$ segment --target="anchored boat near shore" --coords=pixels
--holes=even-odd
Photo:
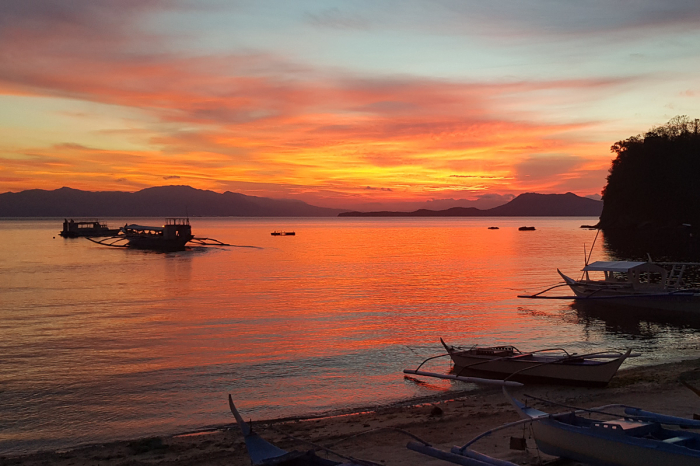
[[[539,299],[573,299],[579,301],[595,302],[674,311],[700,311],[700,289],[687,285],[684,280],[684,273],[687,267],[700,265],[700,263],[682,262],[667,262],[607,261],[598,261],[585,265],[582,278],[577,280],[566,275],[558,269],[556,270],[565,282],[532,295],[519,295],[518,298]],[[575,295],[572,296],[551,296],[544,294],[550,290],[567,285]],[[603,274],[596,278],[592,273]]]
[[[209,238],[196,238],[192,233],[189,218],[166,218],[164,226],[147,226],[135,224],[127,224],[122,227],[117,235],[97,241],[87,237],[90,241],[106,246],[163,251],[184,251],[187,244],[228,246],[228,244]]]
[[[100,223],[98,219],[92,220],[77,221],[64,219],[62,231],[58,234],[65,238],[90,237],[103,237],[116,235],[121,230],[117,229],[111,229],[104,223]]]

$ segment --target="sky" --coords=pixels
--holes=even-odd
[[[151,186],[184,185],[221,192],[230,191],[256,196],[299,199],[318,206],[349,208],[433,205],[502,203],[523,192],[601,194],[613,156],[611,144],[661,125],[677,115],[700,116],[700,3],[696,0],[404,0],[400,1],[132,0],[3,0],[0,4],[0,192],[67,187],[95,191],[136,191]]]

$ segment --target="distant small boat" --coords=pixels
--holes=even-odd
[[[295,236],[295,232],[293,231],[275,231],[270,234],[273,236]]]
[[[496,226],[491,226],[489,227],[488,228],[488,229],[493,230],[497,230],[500,228]]]
[[[64,218],[63,228],[59,235],[65,238],[88,237],[103,237],[115,235],[121,230],[118,229],[111,229],[104,223],[99,222],[99,220],[79,221],[77,222],[72,219],[68,220]]]
[[[523,227],[519,227],[519,231],[534,231],[535,229],[535,227],[533,226],[521,226]]]
[[[560,414],[552,414],[529,407],[506,393],[508,398],[523,420],[532,420],[532,433],[539,450],[547,454],[590,464],[617,466],[649,466],[664,465],[687,466],[700,464],[700,434],[684,430],[700,428],[700,421],[659,414],[621,405],[611,405],[590,409],[579,409],[567,406],[568,411]],[[618,418],[606,421],[591,419],[589,415],[611,416],[611,410],[624,408],[624,414]],[[681,429],[670,429],[663,426],[679,426]]]

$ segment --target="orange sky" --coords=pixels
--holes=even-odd
[[[653,3],[640,3],[635,11],[606,6],[604,12],[533,2],[537,15],[530,11],[504,13],[497,2],[465,8],[463,2],[409,2],[400,9],[360,2],[237,4],[180,1],[64,2],[7,0],[0,8],[0,192],[68,186],[76,189],[132,191],[157,185],[180,184],[222,192],[228,190],[256,196],[296,198],[322,206],[352,207],[447,199],[499,198],[524,192],[596,194],[602,190],[612,156],[608,148],[616,141],[644,131],[679,114],[692,114],[698,103],[698,33],[691,19],[700,17],[699,7],[672,1],[660,19]],[[581,22],[571,23],[570,14],[577,14]]]

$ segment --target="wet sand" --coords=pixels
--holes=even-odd
[[[480,433],[519,418],[499,388],[481,388],[476,391],[449,394],[450,399],[441,399],[445,394],[368,411],[317,419],[298,419],[253,423],[255,431],[268,440],[285,449],[307,450],[312,448],[307,442],[326,447],[344,456],[368,460],[387,465],[445,465],[450,464],[409,450],[405,446],[411,437],[394,429],[406,431],[446,451],[455,445],[462,445]],[[62,452],[40,452],[24,456],[0,458],[0,465],[60,465],[64,466],[101,465],[105,466],[138,465],[211,465],[244,466],[250,465],[240,430],[233,424],[215,431],[169,437],[159,437],[84,447]],[[565,404],[583,407],[592,407],[615,403],[621,403],[667,414],[691,418],[700,412],[700,364],[700,359],[647,367],[637,367],[619,371],[607,388],[587,388],[535,385],[510,390],[514,395],[522,397],[524,393]],[[575,465],[579,463],[563,461],[541,454],[530,437],[528,428],[513,427],[481,440],[473,446],[475,450],[522,465],[544,464]],[[527,450],[510,450],[510,437],[526,438]],[[546,411],[559,412],[565,409],[546,407]],[[337,460],[338,456],[319,454]]]

